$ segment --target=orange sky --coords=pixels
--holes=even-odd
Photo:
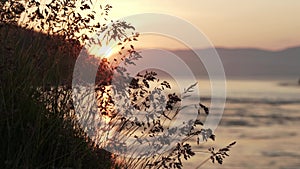
[[[148,12],[158,12],[173,15],[184,19],[194,25],[206,35],[215,46],[222,47],[253,47],[274,50],[279,50],[288,47],[300,45],[300,0],[188,0],[184,1],[180,0],[134,0],[128,1],[120,0],[106,1],[114,7],[110,14],[111,18],[115,20],[129,15]],[[149,38],[145,37],[142,47],[152,47],[173,48],[171,49],[181,48],[181,44],[171,39],[164,38],[159,41],[154,41],[153,37]],[[171,45],[164,45],[166,44],[173,44]]]

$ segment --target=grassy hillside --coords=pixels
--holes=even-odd
[[[25,168],[23,169],[39,168],[112,168],[112,162],[110,153],[97,148],[93,144],[79,127],[74,119],[74,112],[70,111],[72,107],[70,100],[71,94],[67,92],[68,87],[62,90],[57,87],[63,84],[70,87],[72,76],[72,69],[77,55],[80,50],[80,45],[76,42],[64,42],[61,37],[54,37],[10,25],[2,25],[0,29],[0,80],[1,84],[0,89],[0,130],[1,134],[0,141],[0,165],[2,169]],[[44,92],[48,92],[50,97],[43,97],[42,93],[37,92],[37,88]],[[52,107],[46,109],[45,105],[52,105]],[[51,90],[49,86],[53,87]]]

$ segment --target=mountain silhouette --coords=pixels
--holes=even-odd
[[[216,48],[224,67],[225,73],[227,78],[252,79],[298,79],[300,76],[300,46],[277,51],[271,51],[252,48]],[[171,51],[185,61],[197,76],[201,78],[207,76],[207,72],[202,63],[195,54],[195,53],[190,50],[176,50]],[[207,49],[199,49],[200,57],[209,57],[209,55],[207,56],[204,55],[211,51],[214,49],[209,48]]]

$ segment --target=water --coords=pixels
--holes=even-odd
[[[231,156],[226,158],[223,165],[213,164],[209,161],[201,168],[228,169],[285,169],[296,169],[300,168],[300,115],[300,86],[297,85],[297,81],[275,80],[227,80],[227,95],[225,109],[221,120],[218,127],[215,131],[216,139],[215,143],[211,141],[198,145],[196,143],[196,138],[190,141],[193,147],[192,149],[196,151],[196,155],[184,163],[184,168],[195,168],[210,156],[208,153],[198,152],[207,150],[211,146],[218,148],[222,148],[233,141],[237,141],[237,145],[234,146],[229,153]],[[210,107],[210,82],[207,80],[199,80],[200,94],[200,101],[207,106]],[[192,96],[188,99],[195,99],[195,96]]]
[[[297,85],[297,82],[282,80],[227,80],[227,99],[225,108],[222,119],[218,127],[215,131],[216,137],[216,142],[208,142],[198,146],[192,141],[193,146],[195,151],[204,150],[210,146],[221,148],[227,145],[232,141],[236,140],[237,144],[230,152],[230,157],[226,158],[223,165],[213,164],[209,161],[201,168],[234,169],[265,169],[269,168],[276,169],[296,169],[300,168],[300,116],[300,86]],[[199,80],[202,101],[207,105],[210,105],[209,94],[209,81],[205,80]],[[210,155],[203,153],[197,153],[192,159],[185,163],[185,168],[195,168]]]

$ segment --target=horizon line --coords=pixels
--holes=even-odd
[[[272,52],[280,52],[291,49],[296,48],[300,48],[300,44],[298,45],[289,46],[278,49],[272,49],[260,47],[254,47],[248,46],[250,47],[242,46],[233,47],[219,46],[214,47],[212,48],[219,49],[236,50],[246,50],[244,49],[252,50],[258,50]],[[193,50],[189,48],[171,48],[161,48],[157,47],[145,48],[141,48],[137,47],[138,50],[158,49],[163,50],[178,51],[182,51]],[[194,50],[203,50],[210,49],[213,47],[207,47],[203,48],[197,48]]]

